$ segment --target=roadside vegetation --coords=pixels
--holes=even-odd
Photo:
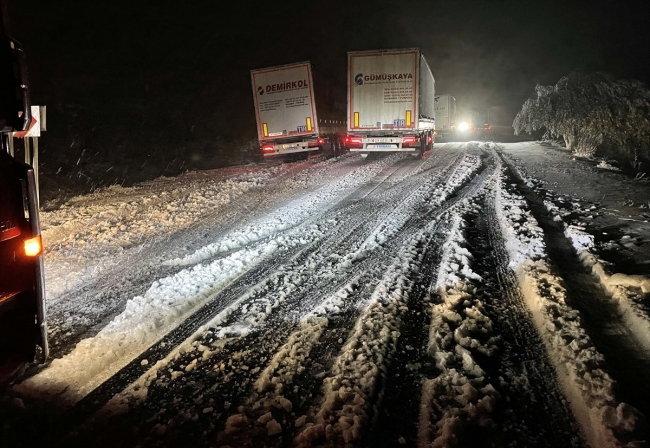
[[[513,122],[515,134],[543,132],[546,138],[558,140],[576,155],[588,157],[597,156],[616,160],[627,170],[632,170],[639,173],[650,171],[650,89],[640,81],[632,80],[616,80],[612,76],[602,73],[583,74],[579,73],[573,73],[563,77],[553,86],[537,85],[535,89],[536,95],[527,100]]]

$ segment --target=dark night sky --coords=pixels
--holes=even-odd
[[[49,145],[110,148],[136,141],[139,146],[165,147],[173,144],[198,154],[215,146],[240,143],[256,136],[250,84],[249,69],[306,60],[344,80],[347,50],[411,47],[422,47],[436,79],[436,91],[455,95],[462,106],[491,106],[503,124],[508,124],[537,83],[552,84],[571,71],[606,71],[617,77],[650,81],[650,33],[644,1],[445,1],[399,1],[259,2],[110,0],[103,2],[71,0],[9,0],[14,25],[12,34],[26,45],[35,103],[46,104],[53,129]]]

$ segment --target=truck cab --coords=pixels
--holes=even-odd
[[[0,384],[5,383],[15,377],[26,364],[35,360],[36,347],[40,346],[43,360],[47,355],[47,340],[45,318],[42,246],[36,201],[34,173],[31,167],[15,160],[3,150],[0,154],[0,274],[0,344]]]
[[[47,328],[45,316],[45,294],[42,249],[36,179],[33,167],[17,160],[10,151],[9,139],[11,134],[28,131],[33,124],[31,113],[31,100],[24,52],[21,45],[7,34],[6,4],[1,0],[0,41],[0,385],[4,385],[16,377],[27,363],[33,362],[39,353],[43,362],[48,356]]]

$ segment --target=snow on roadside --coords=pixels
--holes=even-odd
[[[185,257],[168,260],[164,265],[175,265],[179,266],[197,263],[222,253],[240,248],[296,226],[311,217],[317,211],[323,209],[326,205],[337,201],[345,191],[351,191],[375,176],[385,168],[404,156],[397,154],[360,167],[339,179],[320,188],[278,209],[271,214],[243,228],[233,232],[217,242],[206,246]]]
[[[645,345],[646,350],[650,350],[650,305],[647,300],[650,292],[650,279],[644,276],[612,272],[611,267],[597,256],[595,240],[594,236],[586,231],[585,221],[591,218],[598,213],[596,205],[585,208],[574,199],[565,197],[557,197],[553,191],[546,191],[545,207],[553,216],[554,221],[562,223],[565,235],[571,242],[574,249],[583,265],[593,273],[612,297],[617,301],[627,322],[633,330],[633,335]],[[523,180],[525,184],[539,192],[540,188],[538,180],[527,176],[521,169],[516,168],[517,175]],[[579,218],[571,217],[575,215],[586,215]]]
[[[116,317],[94,337],[82,340],[72,352],[59,359],[55,359],[48,368],[16,386],[18,392],[70,404],[76,402],[174,328],[194,311],[207,302],[228,283],[255,265],[283,250],[312,242],[323,235],[323,229],[314,225],[302,230],[298,235],[281,236],[257,247],[246,248],[204,265],[197,265],[155,282],[144,295],[129,300],[124,311]],[[254,304],[249,312],[249,325],[278,304],[267,302]]]
[[[271,173],[256,173],[255,175],[245,174],[223,181],[204,180],[184,182],[180,181],[169,184],[159,181],[165,186],[159,186],[156,182],[143,186],[124,188],[116,186],[86,196],[74,198],[55,211],[43,211],[41,218],[46,266],[46,283],[49,302],[56,299],[60,294],[80,284],[90,275],[115,263],[114,257],[135,251],[158,236],[189,227],[200,219],[211,214],[244,194],[268,181]]]
[[[453,446],[455,441],[464,439],[461,433],[494,428],[492,414],[502,400],[498,382],[493,384],[476,360],[476,356],[491,357],[498,349],[499,337],[493,334],[493,324],[490,318],[485,314],[481,300],[475,296],[478,284],[483,279],[471,269],[473,257],[468,248],[464,235],[465,221],[459,213],[452,216],[452,226],[447,240],[443,246],[443,254],[434,290],[440,297],[441,302],[432,306],[428,352],[440,373],[436,378],[423,380],[418,437],[418,447],[436,447]],[[499,424],[512,427],[513,423],[500,421]],[[464,207],[477,207],[467,201]]]
[[[578,421],[584,429],[587,440],[593,448],[635,446],[635,426],[638,419],[642,418],[636,409],[615,399],[612,378],[603,370],[605,359],[595,348],[582,326],[579,313],[565,303],[566,292],[560,279],[551,273],[547,259],[542,231],[529,210],[524,198],[508,189],[506,176],[502,173],[501,180],[497,186],[496,209],[510,259],[510,267],[518,277],[525,300],[532,313],[534,322],[549,352],[549,357],[559,374],[560,382]]]
[[[583,265],[590,269],[597,277],[608,292],[618,303],[626,320],[631,327],[635,336],[644,343],[646,349],[650,349],[650,304],[647,300],[650,292],[650,279],[644,276],[619,273],[611,273],[611,269],[595,254],[594,236],[587,233],[583,227],[565,223],[565,236],[570,239]]]
[[[603,158],[596,166],[596,168],[613,171],[619,172],[622,170],[621,169],[612,165],[605,160]]]

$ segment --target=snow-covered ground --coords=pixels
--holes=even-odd
[[[43,421],[39,431],[28,434],[28,442],[112,446],[468,446],[644,446],[650,389],[641,379],[650,375],[650,317],[648,267],[648,185],[537,143],[498,144],[472,142],[439,144],[425,161],[408,155],[354,156],[270,166],[253,165],[160,179],[130,188],[114,187],[75,199],[42,214],[52,357],[50,364],[29,370],[2,400],[3,438],[9,445],[23,440],[32,421]]]

